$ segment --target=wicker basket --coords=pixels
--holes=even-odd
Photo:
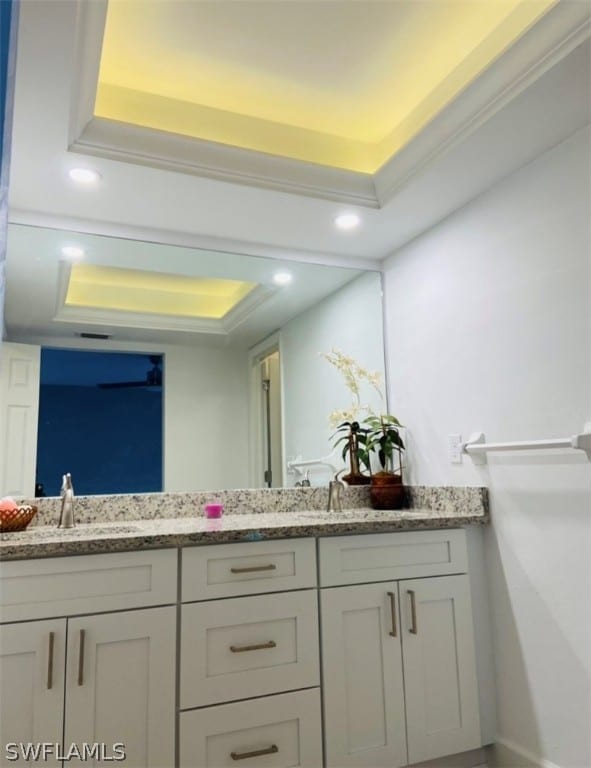
[[[25,530],[37,512],[37,507],[33,506],[25,505],[12,510],[4,510],[0,511],[0,533],[13,532]]]

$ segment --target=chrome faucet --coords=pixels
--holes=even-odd
[[[295,482],[295,487],[310,487],[311,483],[309,477],[309,470],[306,470],[304,478],[300,481]]]
[[[328,491],[328,499],[327,512],[336,512],[338,513],[342,512],[341,497],[342,489],[346,487],[345,483],[336,477],[329,482]]]
[[[61,510],[58,528],[71,528],[75,526],[73,510],[74,504],[74,491],[70,472],[63,475],[61,491]]]

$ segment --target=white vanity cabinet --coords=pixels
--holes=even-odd
[[[320,540],[321,607],[324,717],[327,768],[351,766],[401,766],[481,747],[477,683],[466,550],[464,532],[452,530],[341,537]],[[375,578],[377,583],[357,584]]]
[[[2,690],[0,728],[3,751],[10,742],[58,744],[61,752],[67,754],[71,745],[104,744],[105,754],[112,756],[115,743],[124,745],[126,765],[143,768],[174,765],[176,632],[177,554],[174,550],[48,559],[3,563],[0,572],[0,601],[3,620],[16,617],[21,621],[0,626],[0,686]],[[35,620],[52,614],[63,618]],[[163,602],[169,606],[145,608]]]
[[[105,744],[108,763],[116,744],[123,744],[129,768],[222,768],[235,765],[288,768],[395,768],[476,749],[482,746],[465,532],[461,530],[420,531],[214,544],[170,549],[0,562],[0,733],[5,756],[7,743],[58,745],[63,755],[73,745]]]
[[[317,585],[314,539],[284,540],[189,548],[183,550],[182,579],[179,742],[181,768],[219,768],[239,764],[250,766],[321,768],[322,761]]]

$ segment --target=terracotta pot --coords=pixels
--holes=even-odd
[[[399,475],[384,472],[373,475],[371,480],[370,499],[372,508],[380,510],[395,510],[404,508],[405,498],[405,491],[401,476]]]

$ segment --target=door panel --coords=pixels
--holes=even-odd
[[[402,631],[408,736],[409,762],[413,763],[481,747],[477,686],[470,594],[468,576],[462,575],[404,581],[400,583]]]
[[[126,756],[125,765],[131,768],[157,768],[174,765],[175,657],[176,608],[168,607],[76,618],[68,621],[68,664],[66,686],[66,743],[105,743],[108,755],[113,756],[113,744],[124,744]],[[95,765],[112,765],[111,761],[96,760]]]
[[[404,699],[397,591],[395,582],[321,590],[321,603],[325,728],[327,767],[334,768],[349,766],[395,767],[407,764],[404,711]]]
[[[7,750],[7,743],[34,745],[46,742],[52,745],[62,745],[62,734],[64,699],[64,679],[66,619],[0,626],[0,633],[0,721],[0,747],[3,760],[16,753]],[[48,754],[46,760],[39,759],[24,762],[20,750],[18,765],[62,765]]]

